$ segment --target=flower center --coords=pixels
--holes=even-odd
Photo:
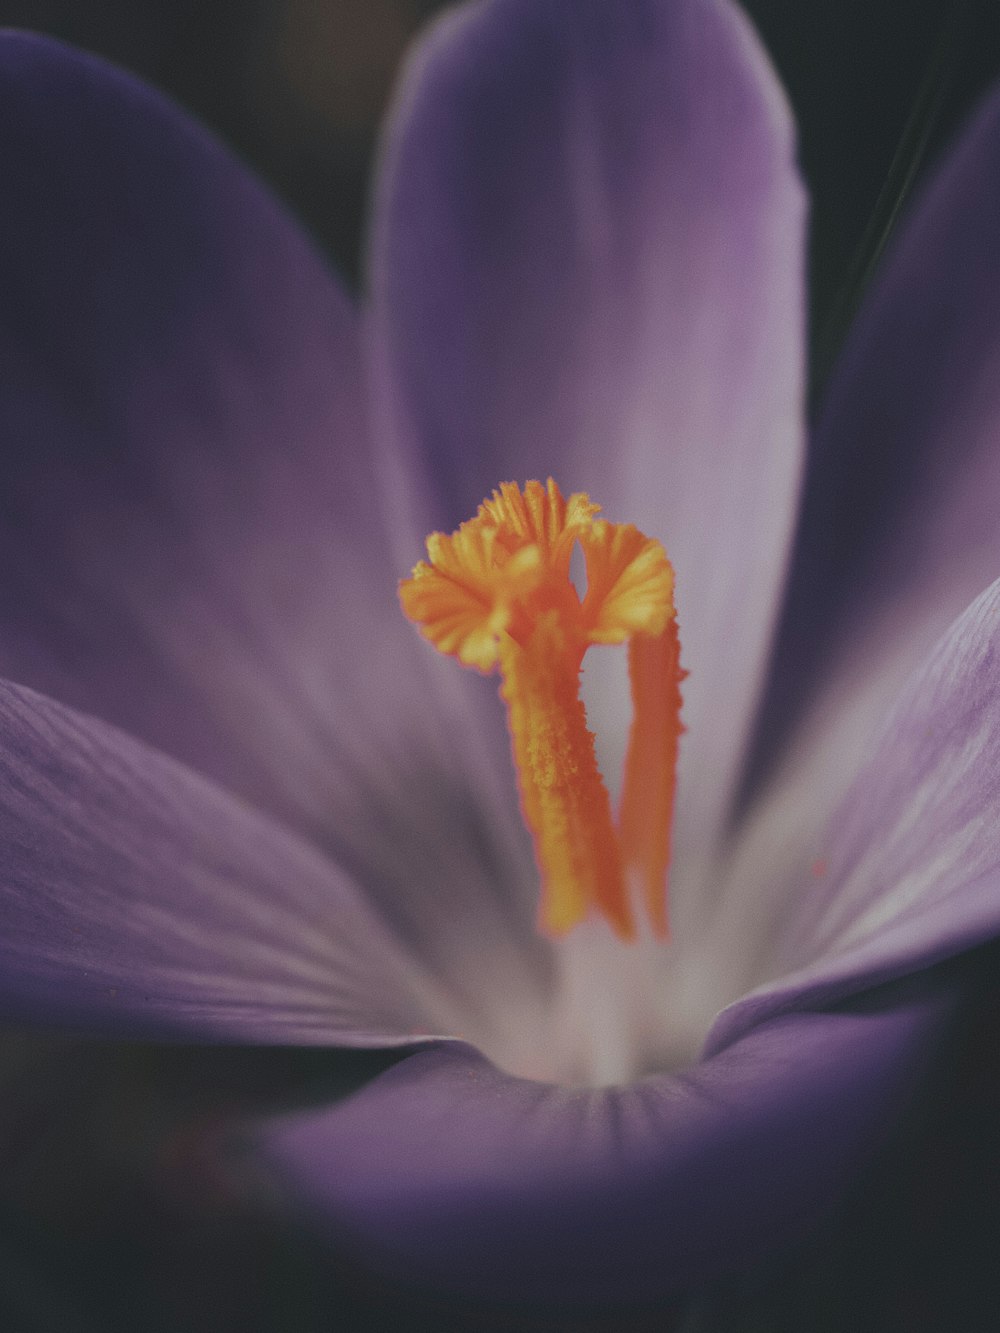
[[[637,937],[633,886],[656,936],[668,934],[666,887],[679,738],[682,731],[678,632],[673,602],[674,574],[662,545],[632,526],[595,517],[601,508],[580,492],[565,498],[551,477],[545,485],[504,483],[451,536],[435,532],[426,539],[427,556],[398,587],[403,611],[437,649],[485,675],[499,670],[524,818],[533,838],[542,891],[538,925],[545,934],[559,936],[592,915],[601,914],[623,940]],[[627,644],[633,713],[617,820],[613,815],[580,695],[580,675],[585,651],[594,644]],[[575,544],[584,552],[587,587],[582,599],[569,574]]]

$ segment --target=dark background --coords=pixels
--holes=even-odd
[[[535,1328],[501,1313],[465,1316],[394,1294],[309,1249],[308,1242],[262,1217],[211,1165],[212,1132],[231,1106],[266,1101],[274,1087],[329,1091],[330,1069],[314,1054],[277,1053],[263,1066],[248,1052],[215,1053],[116,1046],[0,1032],[0,1328],[5,1333],[217,1333],[316,1333],[327,1329]],[[226,139],[297,213],[353,285],[358,285],[367,187],[378,124],[403,50],[422,22],[442,6],[434,0],[27,0],[0,2],[0,24],[39,29],[114,59],[166,90]],[[802,164],[814,198],[812,257],[813,388],[818,393],[878,254],[915,184],[1000,71],[1000,2],[993,0],[748,0],[789,92],[800,123]],[[682,1328],[837,1333],[857,1330],[994,1328],[999,1176],[996,1151],[1000,1113],[996,1071],[979,1059],[984,1047],[996,1048],[996,949],[964,962],[971,989],[962,1028],[928,1107],[896,1144],[895,1166],[922,1154],[901,1198],[893,1162],[855,1193],[845,1212],[772,1273],[720,1291]],[[673,1328],[667,1312],[646,1312],[638,1328]],[[335,1077],[362,1077],[379,1063],[361,1059]],[[617,1319],[585,1327],[625,1328]]]

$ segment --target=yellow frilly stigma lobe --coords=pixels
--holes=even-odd
[[[624,939],[635,938],[636,924],[630,882],[637,885],[651,929],[661,937],[668,933],[666,894],[681,707],[679,646],[673,597],[675,576],[662,545],[633,526],[596,518],[600,508],[581,492],[565,498],[551,477],[546,485],[503,483],[455,533],[428,536],[426,557],[398,587],[403,612],[438,650],[483,673],[500,672],[523,814],[533,838],[542,887],[539,923],[545,934],[560,935],[596,912]],[[614,819],[579,692],[583,656],[590,645],[628,643],[633,715],[619,812]],[[582,600],[569,576],[572,553],[578,543],[585,558],[587,588]]]

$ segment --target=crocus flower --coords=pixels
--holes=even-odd
[[[787,105],[751,28],[726,0],[480,0],[439,21],[410,59],[382,147],[365,302],[359,313],[277,206],[213,140],[132,78],[45,40],[9,34],[0,39],[3,413],[0,610],[0,996],[4,1016],[121,1036],[410,1051],[349,1098],[260,1125],[256,1142],[336,1241],[395,1277],[474,1296],[608,1303],[671,1297],[774,1248],[821,1212],[882,1142],[919,1080],[953,1000],[939,963],[993,936],[1000,917],[998,618],[1000,101],[989,101],[903,231],[847,345],[803,473],[803,199]],[[500,484],[549,478],[660,544],[672,561],[685,681],[670,879],[670,930],[614,931],[598,913],[551,937],[537,929],[539,878],[519,809],[497,685],[437,656],[400,613],[396,590],[430,532],[454,532]],[[598,647],[584,688],[605,774],[619,770],[632,709],[611,649]],[[772,762],[747,766],[761,734]]]

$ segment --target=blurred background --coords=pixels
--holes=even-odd
[[[316,1054],[275,1053],[263,1064],[251,1052],[213,1053],[106,1045],[0,1031],[0,1329],[5,1333],[160,1333],[234,1330],[304,1333],[341,1329],[508,1328],[506,1317],[458,1315],[383,1289],[268,1218],[213,1165],[212,1145],[232,1106],[267,1105],[277,1089],[323,1096],[377,1070],[380,1059],[359,1057],[333,1068]],[[0,0],[0,24],[37,29],[109,57],[166,90],[230,144],[296,213],[352,287],[362,287],[365,205],[380,121],[406,44],[442,4],[429,0]],[[1000,70],[1000,4],[982,0],[747,0],[799,116],[802,164],[813,195],[812,283],[813,387],[818,392],[875,261],[915,185]],[[891,1175],[869,1183],[848,1207],[857,1240],[846,1253],[820,1235],[783,1271],[719,1297],[717,1317],[703,1311],[696,1328],[843,1333],[849,1329],[974,1329],[989,1296],[994,1215],[983,1201],[998,1194],[996,1078],[986,1079],[972,1053],[995,1039],[994,949],[967,963],[972,986],[965,1029],[928,1119],[962,1112],[924,1174],[924,1193],[894,1201]],[[892,1250],[871,1251],[872,1227],[898,1224],[900,1211],[921,1219]],[[650,1312],[639,1327],[669,1329],[667,1312]],[[896,1323],[900,1282],[908,1291],[905,1321]],[[942,1238],[960,1233],[963,1241],[948,1254]],[[897,1152],[921,1151],[908,1137]]]
[[[219,133],[283,197],[353,283],[358,283],[367,185],[379,126],[400,60],[419,27],[445,6],[440,0],[47,0],[0,0],[0,25],[35,28],[111,58],[164,89]],[[755,19],[790,94],[799,121],[803,167],[813,193],[813,320],[821,342],[816,355],[827,361],[874,255],[911,188],[1000,70],[1000,4],[989,0],[749,0],[744,6]]]

